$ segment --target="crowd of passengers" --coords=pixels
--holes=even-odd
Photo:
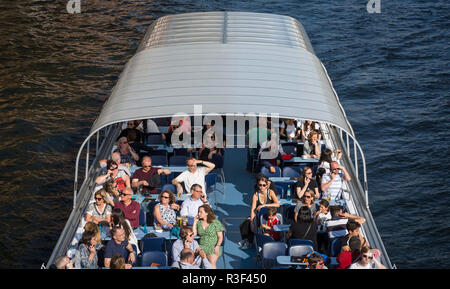
[[[246,135],[249,144],[247,169],[251,169],[251,157],[259,156],[259,166],[267,168],[273,174],[286,158],[279,140],[290,142],[303,142],[302,157],[319,159],[318,166],[304,167],[299,178],[291,185],[292,197],[297,203],[288,221],[290,228],[283,241],[299,239],[312,241],[317,250],[308,254],[308,269],[327,269],[325,261],[329,262],[330,242],[331,238],[340,238],[342,247],[336,259],[338,269],[356,269],[385,268],[379,261],[380,251],[372,248],[359,231],[366,219],[343,212],[343,206],[330,205],[330,201],[341,199],[345,182],[352,180],[346,169],[338,163],[342,153],[338,150],[322,149],[320,126],[314,122],[289,119],[283,120],[280,126],[279,136],[271,134],[266,128],[270,119],[259,119],[259,125],[249,129]],[[140,153],[149,149],[145,144],[145,136],[149,134],[160,134],[165,143],[170,143],[171,133],[178,128],[190,132],[191,128],[189,118],[170,123],[168,133],[161,133],[154,120],[131,121],[127,122],[117,140],[117,145],[112,149],[111,159],[99,161],[105,172],[96,179],[93,200],[86,210],[84,230],[73,259],[63,255],[57,259],[54,265],[57,269],[72,268],[96,269],[102,267],[114,269],[128,269],[137,264],[140,247],[133,230],[139,227],[141,205],[132,198],[138,192],[145,195],[158,193],[160,176],[172,174],[169,168],[152,167],[151,154]],[[177,192],[167,189],[159,193],[153,209],[154,225],[157,229],[170,230],[177,226],[177,216],[189,217],[192,222],[179,228],[179,239],[173,242],[171,256],[172,268],[189,269],[200,268],[215,269],[218,258],[223,255],[224,227],[217,219],[207,199],[205,176],[214,169],[223,165],[224,149],[203,145],[198,152],[199,158],[186,156],[186,170],[171,181]],[[250,217],[240,225],[243,240],[238,243],[243,251],[252,248],[255,234],[270,236],[275,241],[282,241],[282,234],[273,230],[274,226],[282,223],[282,216],[278,211],[280,203],[275,185],[266,175],[259,173],[256,177],[255,191],[252,197]],[[272,145],[279,145],[278,154],[271,159],[260,159],[261,153],[270,149]],[[111,239],[107,243],[101,239],[101,227],[108,228]],[[176,202],[176,194],[191,193],[190,197],[180,204]],[[267,139],[259,145],[258,139],[262,133],[266,133]],[[207,134],[212,123],[208,123],[202,131]],[[212,134],[211,141],[216,140]],[[191,154],[192,149],[186,151]]]

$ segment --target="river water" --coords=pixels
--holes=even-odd
[[[81,143],[87,135],[125,64],[135,52],[148,26],[158,17],[170,14],[206,11],[241,11],[283,14],[296,18],[304,25],[317,55],[326,67],[366,157],[368,170],[370,207],[376,223],[392,262],[400,268],[448,268],[450,263],[449,189],[446,175],[449,171],[449,121],[449,2],[444,0],[426,1],[381,1],[381,13],[368,13],[365,0],[318,1],[282,0],[264,1],[189,1],[185,0],[145,1],[81,1],[81,14],[68,14],[65,1],[37,1],[25,0],[0,2],[0,251],[0,268],[37,268],[48,259],[71,211],[75,156]]]

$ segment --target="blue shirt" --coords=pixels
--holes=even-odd
[[[105,250],[104,258],[111,258],[115,255],[120,255],[124,257],[126,260],[128,253],[126,249],[126,248],[128,245],[128,241],[126,238],[122,243],[118,244],[112,239],[107,243]]]

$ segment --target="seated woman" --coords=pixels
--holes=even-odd
[[[92,222],[87,222],[84,227],[84,231],[90,231],[94,233],[97,238],[97,243],[101,244],[101,233],[98,225],[95,223],[91,221]]]
[[[111,229],[115,227],[119,227],[123,229],[125,233],[125,236],[129,243],[135,245],[137,250],[137,254],[139,254],[140,250],[138,245],[138,241],[133,231],[130,223],[128,219],[126,219],[123,211],[119,208],[114,208],[112,211],[111,217],[110,228]]]
[[[330,173],[330,165],[332,161],[339,161],[342,156],[342,152],[339,150],[333,150],[333,151],[328,148],[325,148],[323,152],[322,152],[319,160],[319,164],[318,168],[324,168],[325,172],[326,173]],[[336,154],[336,157],[333,156],[333,154]]]
[[[318,133],[318,137],[319,141],[322,137],[322,136],[320,133],[320,128],[319,123],[308,120],[303,123],[303,124],[301,132],[302,136],[302,141],[305,142],[312,131],[317,131]]]
[[[315,248],[317,248],[317,227],[315,223],[311,217],[311,210],[306,206],[302,206],[299,211],[298,221],[291,224],[289,231],[286,236],[287,239],[296,239],[311,240],[315,244]]]
[[[155,226],[161,226],[165,230],[169,230],[173,228],[176,223],[176,211],[180,209],[180,205],[176,204],[176,200],[175,196],[173,192],[169,190],[165,190],[158,195],[159,204],[155,205],[153,213],[155,221]]]
[[[95,194],[95,203],[91,203],[88,207],[85,218],[86,222],[93,222],[97,224],[105,223],[109,225],[112,208],[108,203],[105,189],[99,189]]]
[[[320,145],[318,139],[318,132],[316,131],[312,131],[309,135],[307,140],[304,143],[303,149],[303,153],[302,157],[305,158],[316,158],[316,159],[320,158],[321,151],[320,149]]]
[[[275,207],[277,208],[281,206],[275,192],[269,188],[269,182],[268,178],[262,175],[259,175],[257,182],[255,187],[256,191],[253,195],[252,200],[250,220],[251,220],[251,228],[253,232],[256,232],[256,226],[257,221],[255,217],[258,215],[260,210],[264,207]]]
[[[271,173],[275,173],[276,171],[275,166],[280,166],[282,162],[282,156],[286,154],[283,150],[281,143],[279,143],[279,139],[277,134],[272,134],[271,139],[266,141],[262,143],[259,153],[260,165],[268,168]]]
[[[98,241],[97,237],[95,233],[91,231],[84,231],[84,232],[81,238],[76,252],[75,251],[75,255],[74,262],[75,268],[84,269],[98,269],[98,261],[97,250],[101,249],[102,245]]]
[[[293,199],[302,199],[302,198],[304,194],[307,190],[311,190],[315,193],[315,197],[317,200],[320,196],[318,188],[318,185],[316,181],[312,176],[312,169],[307,166],[303,168],[301,177],[300,178],[296,183],[292,184],[292,191],[295,192]]]
[[[307,190],[303,195],[300,202],[298,203],[297,204],[294,210],[295,214],[294,215],[294,221],[297,222],[298,220],[298,216],[300,209],[304,206],[305,206],[310,209],[311,214],[310,218],[313,219],[316,213],[317,209],[315,202],[315,195],[313,191],[311,190]]]
[[[281,123],[280,130],[280,139],[288,141],[299,140],[301,136],[301,129],[297,129],[296,121],[293,119],[286,119]]]
[[[111,179],[104,183],[103,185],[103,189],[106,191],[107,199],[108,204],[112,206],[110,207],[114,207],[115,203],[119,201],[120,194],[118,190],[118,186],[116,181],[112,179]]]
[[[112,160],[108,160],[107,163],[107,171],[105,175],[101,175],[96,178],[95,182],[98,184],[102,185],[106,182],[111,179],[116,181],[118,191],[121,192],[125,189],[125,187],[131,188],[131,185],[130,178],[124,170],[119,170],[119,165],[118,167],[117,163]]]
[[[281,221],[277,219],[277,208],[273,207],[269,207],[267,211],[267,214],[263,215],[262,219],[263,219],[261,224],[260,227],[264,235],[269,236],[271,236],[275,241],[279,241],[280,239],[280,232],[273,231],[272,229],[274,225],[278,225],[281,224]]]
[[[214,132],[209,132],[210,124],[207,124],[204,136],[204,142],[202,143],[202,147],[198,150],[199,159],[205,161],[209,161],[215,164],[215,168],[219,168],[223,167],[223,158],[224,154],[225,140],[223,140],[222,147],[218,147],[220,143],[216,140]]]
[[[198,215],[194,218],[194,222],[193,226],[194,236],[199,234],[200,238],[199,243],[200,247],[206,254],[208,261],[212,264],[212,269],[216,269],[216,263],[219,257],[223,254],[221,246],[223,241],[223,234],[224,228],[220,222],[216,218],[211,208],[207,205],[201,205],[198,210]]]

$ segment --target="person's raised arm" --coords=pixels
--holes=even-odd
[[[205,174],[207,174],[215,168],[215,164],[211,162],[199,160],[197,160],[197,164],[203,164],[205,167],[206,165]]]

